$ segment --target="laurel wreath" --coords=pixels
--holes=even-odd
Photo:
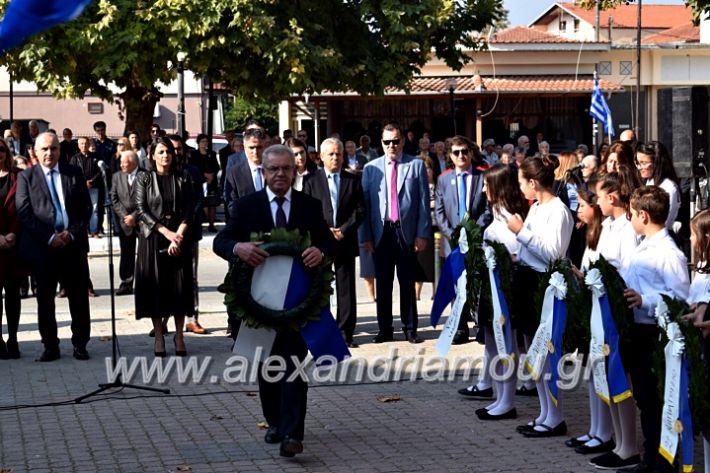
[[[591,292],[585,285],[581,284],[572,271],[569,261],[565,259],[558,259],[551,262],[545,274],[541,280],[534,299],[539,324],[545,292],[548,287],[550,279],[553,273],[558,272],[562,274],[567,286],[567,291],[565,299],[567,314],[563,339],[563,348],[565,352],[570,353],[579,350],[582,354],[589,350],[590,328],[589,321],[591,310]]]
[[[705,368],[703,361],[703,340],[701,332],[694,326],[692,320],[684,320],[682,316],[690,312],[688,305],[683,301],[661,294],[669,310],[669,321],[677,323],[684,338],[685,350],[688,359],[689,393],[689,401],[693,425],[694,435],[698,435],[710,418],[710,391],[708,387]],[[664,400],[665,386],[665,347],[668,342],[668,337],[664,330],[660,330],[662,339],[656,344],[653,356],[653,370],[658,382],[657,387],[660,399]]]
[[[489,318],[492,312],[492,304],[489,277],[483,247],[483,229],[466,214],[460,224],[454,229],[451,240],[452,248],[456,248],[462,231],[466,232],[469,250],[464,256],[464,261],[467,274],[467,302],[472,311],[478,314],[477,322],[479,326],[490,323]],[[512,259],[504,244],[489,240],[485,240],[486,244],[494,250],[501,288],[510,310],[512,305]],[[488,310],[478,310],[484,307]]]
[[[279,330],[284,329],[298,330],[310,321],[318,321],[324,308],[329,307],[332,290],[331,284],[335,276],[328,260],[319,265],[305,270],[310,279],[310,286],[307,296],[296,306],[290,309],[278,310],[268,308],[255,301],[251,294],[251,286],[254,268],[239,259],[227,274],[223,283],[218,289],[225,294],[224,304],[247,326],[254,328],[266,327]],[[275,229],[268,233],[252,233],[249,240],[253,242],[263,242],[258,245],[271,256],[283,255],[299,259],[304,250],[312,245],[308,233],[304,237],[296,230]]]

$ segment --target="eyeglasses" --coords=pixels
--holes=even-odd
[[[467,147],[466,149],[452,150],[451,151],[451,152],[454,156],[459,157],[462,153],[465,157],[466,154],[467,156],[470,151]]]
[[[294,166],[288,165],[286,166],[270,166],[263,168],[266,170],[270,173],[275,174],[276,174],[280,171],[286,174],[287,173],[291,172],[294,168]]]
[[[383,145],[386,146],[391,146],[389,145],[397,146],[399,145],[401,140],[399,139],[394,139],[390,140],[382,140]]]

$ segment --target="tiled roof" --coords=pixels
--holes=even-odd
[[[683,5],[644,4],[642,8],[642,27],[648,29],[666,29],[690,22],[692,18],[692,12],[690,8]],[[609,15],[613,18],[613,26],[619,28],[636,28],[637,22],[637,4],[621,4],[615,8],[602,11],[600,18],[600,27],[607,28]],[[559,3],[557,4],[589,24],[595,25],[595,9],[587,10],[573,3]]]
[[[491,37],[490,43],[504,44],[509,43],[580,43],[576,40],[567,38],[524,26],[515,26],[510,28],[497,32]]]
[[[677,43],[678,42],[699,42],[700,32],[700,28],[689,22],[688,23],[664,30],[652,35],[648,36],[641,41],[644,44]]]
[[[494,79],[489,77],[482,79],[485,89],[484,93],[491,94],[495,93],[496,89],[501,93],[550,93],[591,92],[593,87],[593,78],[588,76],[580,76],[576,81],[573,75],[561,75],[559,76],[501,76]],[[448,77],[416,77],[411,84],[411,94],[445,93],[449,90]],[[455,90],[457,94],[476,93],[476,87],[474,83],[479,77],[464,76],[466,77],[456,77],[456,85]],[[600,80],[600,87],[606,91],[620,91],[624,89],[622,85],[606,80]],[[388,95],[404,94],[401,89],[389,88],[385,90]]]

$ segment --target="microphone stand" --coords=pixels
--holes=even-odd
[[[109,188],[107,174],[104,163],[99,160],[99,165],[102,171],[103,180],[105,185],[106,193],[104,205],[108,219],[109,226],[108,231],[108,243],[109,261],[108,259],[111,317],[111,328],[112,350],[111,364],[113,372],[116,373],[117,360],[119,351],[116,328],[116,316],[114,286],[113,241],[114,214],[108,190]],[[73,399],[76,404],[80,403],[84,400],[99,394],[107,390],[115,388],[129,388],[166,394],[170,394],[170,389],[136,385],[123,382],[120,372],[118,373],[114,381],[106,383],[100,383],[97,389],[89,393]]]

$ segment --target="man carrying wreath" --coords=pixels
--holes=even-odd
[[[331,257],[335,242],[323,215],[321,203],[316,199],[291,188],[295,175],[295,158],[290,149],[282,145],[272,145],[263,152],[262,167],[267,187],[242,198],[235,203],[226,226],[215,238],[213,245],[214,252],[226,260],[238,258],[254,268],[263,264],[270,255],[249,239],[252,233],[266,233],[276,228],[296,230],[303,236],[309,235],[312,245],[304,250],[301,256],[304,267],[312,268],[322,264],[326,256]],[[265,438],[266,443],[280,443],[280,455],[290,457],[302,452],[308,384],[300,375],[288,380],[296,368],[292,355],[302,363],[309,351],[299,331],[284,328],[278,330],[271,351],[271,356],[280,356],[285,362],[284,374],[276,382],[264,380],[260,368],[258,382],[263,413],[269,425]],[[276,298],[282,294],[273,294]]]

